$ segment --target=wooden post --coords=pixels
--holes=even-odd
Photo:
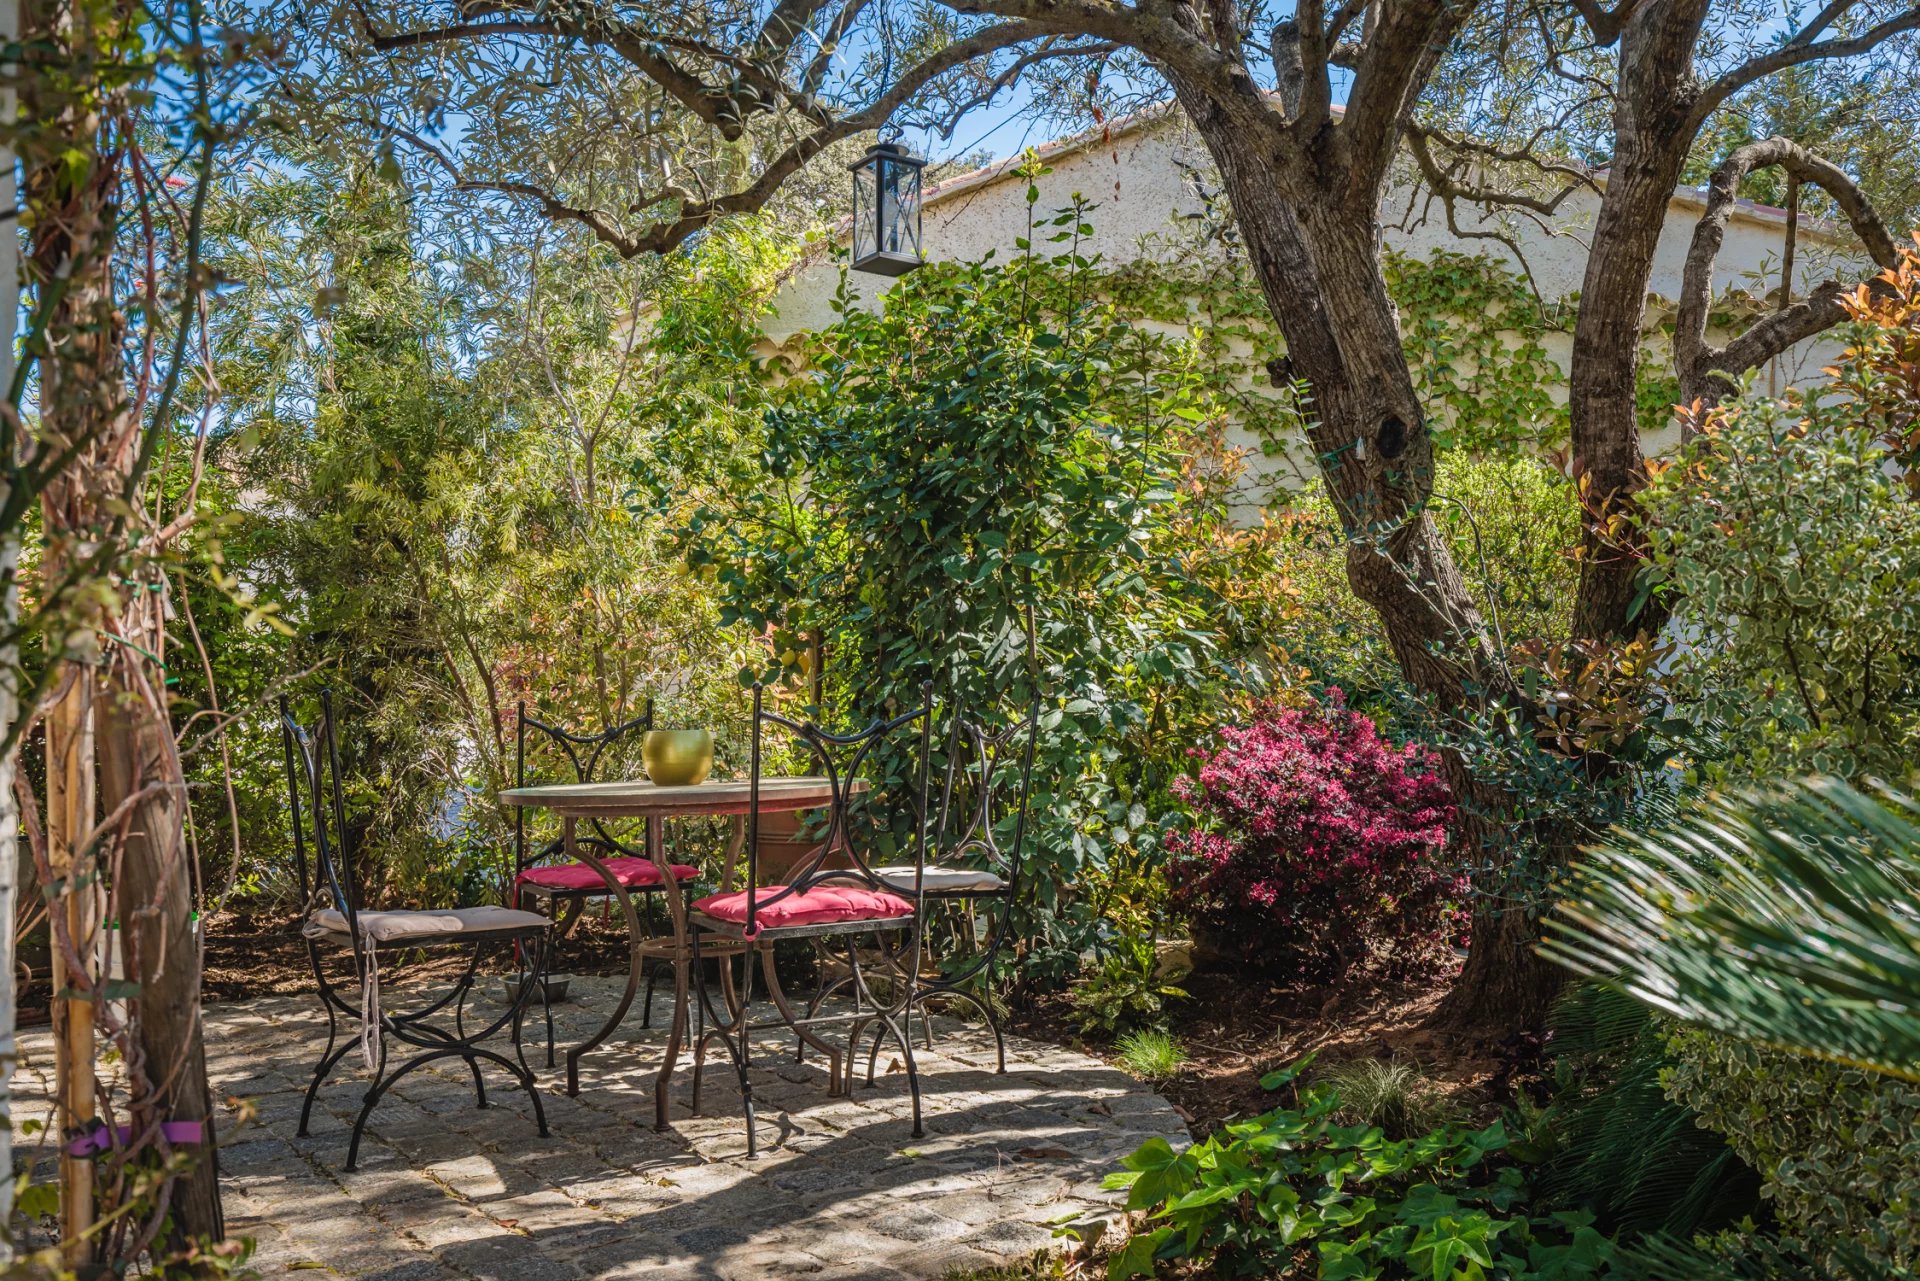
[[[13,793],[18,750],[0,754],[0,1177],[0,1223],[11,1222],[13,1205],[11,1081],[16,1058],[14,961],[15,949],[14,926],[20,864],[19,811]],[[17,223],[9,220],[0,236],[0,387],[11,386],[14,370],[15,333],[19,300]],[[12,635],[18,619],[17,573],[21,544],[17,528],[0,532],[0,632]],[[19,652],[16,643],[0,644],[0,739],[11,732],[19,714],[18,695]],[[17,204],[15,157],[10,147],[0,145],[0,209],[13,210]],[[19,0],[0,0],[0,45],[16,42],[19,31]],[[9,82],[15,69],[10,64],[0,67],[0,129],[13,124],[15,93]],[[0,1234],[0,1271],[12,1261],[12,1244]],[[0,475],[11,475],[12,458],[0,458]],[[0,480],[0,500],[7,496],[8,482]]]
[[[50,866],[63,891],[49,908],[61,914],[73,951],[84,966],[96,955],[99,888],[96,863],[84,847],[96,819],[92,668],[82,668],[46,721],[47,805],[46,836]],[[74,974],[57,942],[53,950],[53,1017],[59,1137],[95,1120],[95,1034],[93,993],[95,973]],[[69,1266],[88,1262],[92,1246],[85,1236],[94,1222],[94,1168],[91,1158],[64,1155],[60,1157],[61,1221],[64,1255]]]

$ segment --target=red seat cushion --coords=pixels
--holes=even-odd
[[[773,885],[756,890],[755,931],[832,922],[887,920],[914,914],[911,902],[893,893],[845,885],[818,885],[768,903],[768,899],[784,892],[785,886]],[[737,924],[746,923],[747,897],[745,890],[712,895],[693,903],[692,908],[713,920]]]
[[[538,866],[526,869],[516,877],[516,886],[525,883],[548,889],[568,891],[576,890],[605,889],[607,884],[597,871],[585,863],[567,863]],[[662,880],[659,870],[651,860],[636,855],[604,859],[605,865],[624,888],[659,886]],[[676,880],[685,881],[698,875],[697,868],[688,865],[672,864]]]

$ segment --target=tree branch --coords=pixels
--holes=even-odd
[[[1046,44],[1018,58],[981,90],[963,101],[954,104],[921,123],[939,133],[943,139],[950,140],[962,119],[972,110],[989,105],[994,97],[1017,81],[1024,72],[1043,62],[1073,57],[1092,57],[1115,53],[1123,47],[1116,42],[1106,41],[1080,45],[1058,45]]]
[[[1787,43],[1730,71],[1715,80],[1702,93],[1692,112],[1692,128],[1697,130],[1711,113],[1736,93],[1770,74],[1812,61],[1851,57],[1868,51],[1889,38],[1904,31],[1920,29],[1920,6],[1915,6],[1855,36],[1815,43],[1815,37],[1852,6],[1854,0],[1830,0],[1829,4]]]
[[[750,103],[743,112],[739,94],[711,88],[666,56],[662,41],[631,26],[550,19],[493,19],[483,22],[471,22],[385,34],[373,30],[369,19],[367,35],[375,50],[389,52],[443,43],[484,40],[503,35],[522,35],[575,40],[586,45],[610,49],[731,142],[744,134],[745,117],[757,104]]]
[[[1622,0],[1614,9],[1608,10],[1596,0],[1572,0],[1572,6],[1586,24],[1599,47],[1605,47],[1618,40],[1624,29],[1644,0]]]
[[[1544,160],[1528,152],[1511,152],[1453,137],[1430,127],[1409,121],[1405,130],[1407,147],[1428,186],[1447,203],[1459,199],[1487,206],[1523,209],[1545,217],[1553,215],[1571,192],[1582,188],[1597,190],[1597,183],[1584,168],[1573,163]],[[1431,150],[1433,141],[1459,154],[1476,154],[1500,163],[1525,164],[1569,180],[1549,198],[1491,187],[1457,177],[1465,161],[1450,167],[1441,165]]]
[[[579,223],[626,258],[668,252],[722,216],[756,211],[775,195],[786,180],[831,144],[881,126],[903,105],[938,77],[992,50],[1017,45],[1047,34],[1028,22],[1009,22],[986,27],[930,56],[896,80],[893,86],[871,105],[815,129],[771,158],[754,182],[740,190],[703,200],[682,202],[678,216],[635,231],[626,230],[606,211],[575,205],[534,184],[518,182],[461,181],[462,190],[495,192],[535,201],[546,218]],[[653,202],[674,198],[672,194],[660,194]]]
[[[1339,132],[1353,168],[1348,178],[1349,196],[1356,200],[1377,200],[1378,189],[1394,159],[1408,104],[1435,63],[1435,49],[1444,47],[1476,8],[1469,0],[1449,5],[1404,3],[1375,5],[1379,17],[1367,35]]]
[[[1789,139],[1774,137],[1736,149],[1713,174],[1705,213],[1696,227],[1686,262],[1673,342],[1676,373],[1680,381],[1682,402],[1715,403],[1733,384],[1733,378],[1841,321],[1845,313],[1838,302],[1848,287],[1837,279],[1821,283],[1806,299],[1774,311],[1720,349],[1709,345],[1706,336],[1716,259],[1744,177],[1756,170],[1778,166],[1803,184],[1816,184],[1832,196],[1871,258],[1882,267],[1894,266],[1898,253],[1887,227],[1854,181],[1841,169]]]

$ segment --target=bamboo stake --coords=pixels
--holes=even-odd
[[[98,872],[83,848],[95,820],[95,756],[91,671],[83,669],[47,718],[48,807],[47,846],[51,867],[62,888],[59,904],[73,952],[83,963],[95,953],[98,923]],[[68,1265],[77,1266],[89,1261],[95,1207],[94,1168],[91,1158],[66,1155],[65,1136],[95,1120],[95,1030],[92,994],[96,975],[70,973],[63,948],[53,948],[55,1070],[59,1120],[62,1249]],[[75,996],[76,982],[84,986],[85,994]]]

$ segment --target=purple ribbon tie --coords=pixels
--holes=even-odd
[[[103,1122],[95,1121],[90,1131],[72,1139],[67,1146],[67,1153],[74,1157],[86,1157],[98,1155],[117,1147],[124,1147],[132,1143],[133,1131],[131,1126],[121,1125],[111,1132]],[[197,1145],[205,1141],[205,1123],[198,1121],[170,1121],[161,1123],[161,1133],[169,1144],[175,1147]]]

